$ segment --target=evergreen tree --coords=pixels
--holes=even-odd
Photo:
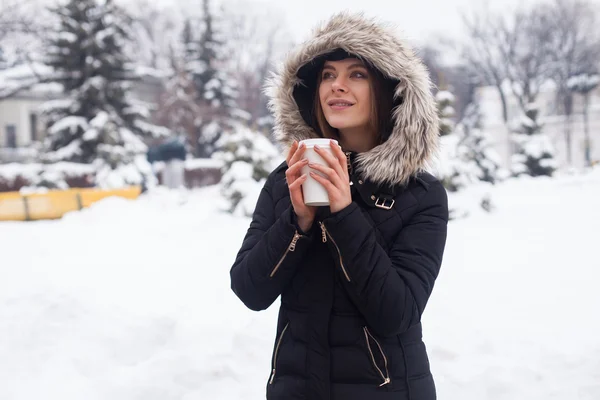
[[[555,157],[555,151],[549,137],[542,133],[542,125],[539,120],[539,110],[536,104],[530,103],[526,109],[524,114],[520,119],[516,125],[512,137],[516,150],[511,159],[512,164],[511,169],[514,176],[524,175],[537,176],[552,176],[557,167]]]
[[[0,70],[5,69],[9,67],[9,63],[7,58],[3,50],[1,45],[0,47]]]
[[[279,151],[265,136],[258,132],[252,130],[245,126],[239,125],[230,133],[223,134],[217,143],[219,150],[215,153],[214,157],[224,162],[221,194],[229,201],[228,212],[246,216],[251,216],[255,203],[255,196],[260,189],[264,180],[278,163]]]
[[[188,18],[184,23],[184,27],[181,34],[181,41],[182,45],[181,52],[171,48],[170,60],[171,66],[171,74],[167,81],[159,99],[159,106],[156,115],[157,121],[177,134],[184,135],[188,143],[189,150],[195,152],[198,139],[201,111],[200,107],[197,102],[197,92],[191,74],[186,71],[185,61],[188,57],[187,54],[193,53],[195,44],[191,22]]]
[[[186,70],[191,74],[191,78],[194,83],[202,120],[199,126],[198,140],[196,144],[196,155],[200,157],[208,157],[216,150],[215,143],[221,135],[233,127],[234,121],[246,118],[245,114],[238,109],[236,99],[238,94],[235,81],[229,73],[227,67],[228,54],[226,41],[220,28],[220,22],[217,14],[211,9],[210,0],[203,0],[202,30],[199,40],[195,38],[190,27],[186,27],[186,39],[192,39],[185,43]]]
[[[454,107],[455,97],[450,91],[446,90],[439,90],[436,95],[436,100],[438,107],[438,114],[440,121],[440,135],[443,136],[450,134],[454,131],[455,125],[453,119],[455,116],[455,112]]]
[[[492,144],[487,134],[482,130],[482,117],[480,112],[478,103],[474,102],[466,106],[465,115],[459,124],[459,130],[462,137],[461,144],[465,149],[465,159],[474,163],[476,167],[476,175],[479,180],[494,184],[498,180],[501,169],[500,157],[494,149]]]
[[[47,64],[54,69],[58,82],[63,85],[65,99],[46,103],[43,110],[48,122],[48,133],[45,144],[46,153],[44,159],[48,161],[58,161],[62,160],[83,163],[94,163],[114,169],[126,165],[131,165],[135,158],[147,150],[143,139],[169,134],[168,130],[147,123],[148,111],[142,104],[137,104],[129,97],[130,81],[139,78],[128,66],[128,59],[122,50],[128,35],[124,28],[127,24],[127,16],[109,0],[70,0],[67,4],[53,9],[60,22],[59,29],[47,39]]]
[[[473,161],[468,160],[466,156],[466,149],[461,142],[464,137],[457,128],[453,120],[454,114],[453,104],[455,99],[453,94],[446,90],[436,93],[436,98],[438,109],[438,113],[440,120],[440,156],[438,168],[439,176],[446,189],[451,192],[460,190],[469,184],[477,180]]]

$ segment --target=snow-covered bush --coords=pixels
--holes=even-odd
[[[511,171],[514,176],[527,175],[534,177],[539,176],[552,176],[557,167],[557,163],[555,157],[555,149],[548,135],[542,133],[543,124],[539,120],[539,109],[536,104],[532,103],[527,107],[525,114],[515,121],[512,137],[516,150],[511,159]]]
[[[240,124],[234,132],[223,135],[217,143],[219,150],[214,157],[223,161],[224,165],[223,169],[222,188],[221,192],[228,203],[228,211],[241,216],[251,216],[260,190],[269,174],[282,160],[279,150],[263,135]]]

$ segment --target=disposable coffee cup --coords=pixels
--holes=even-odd
[[[328,194],[324,187],[309,174],[312,171],[321,176],[326,177],[323,173],[310,168],[308,165],[302,168],[302,173],[307,175],[307,178],[302,185],[304,200],[305,204],[309,206],[326,206],[330,204]],[[326,166],[330,165],[314,150],[314,146],[317,145],[324,151],[328,152],[333,155],[333,152],[330,145],[331,143],[331,139],[308,139],[300,142],[305,144],[306,148],[304,154],[304,158],[309,160],[310,163],[318,164]],[[337,141],[333,140],[333,142],[337,144]]]

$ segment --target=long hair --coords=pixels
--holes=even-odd
[[[369,80],[371,95],[371,108],[369,125],[373,132],[376,132],[378,145],[383,143],[389,135],[392,129],[392,113],[394,106],[394,91],[395,87],[394,83],[387,79],[376,69],[365,63],[367,69],[369,74]],[[322,80],[322,74],[320,70],[317,77],[312,113],[313,119],[313,129],[322,137],[339,140],[340,137],[338,129],[332,127],[326,120],[320,100],[320,87]]]

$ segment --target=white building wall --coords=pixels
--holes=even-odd
[[[509,128],[504,124],[502,117],[502,108],[499,96],[496,89],[492,87],[479,88],[477,95],[479,99],[483,118],[484,129],[490,136],[506,168],[510,165],[510,157],[512,153]],[[565,136],[565,117],[561,115],[553,115],[556,99],[554,91],[541,93],[538,99],[541,109],[542,116],[540,120],[544,123],[543,133],[548,134],[557,151],[557,161],[562,168],[568,166],[567,157],[567,148]],[[572,159],[572,166],[582,168],[585,164],[584,141],[583,103],[580,95],[576,95],[571,127]],[[600,161],[600,88],[590,95],[589,120],[589,134],[592,145],[591,154],[592,161]],[[514,96],[507,97],[509,122],[520,114],[520,108]]]
[[[40,100],[28,99],[11,98],[0,101],[0,147],[6,147],[7,142],[6,133],[6,127],[9,125],[16,125],[16,135],[17,147],[25,147],[32,143],[32,138],[30,114],[38,114],[37,107],[44,101]],[[39,117],[37,122],[38,134],[41,131]]]

